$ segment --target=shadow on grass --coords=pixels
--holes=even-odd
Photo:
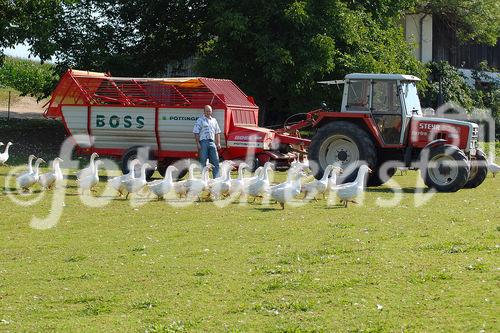
[[[256,207],[255,209],[261,212],[269,212],[276,211],[280,211],[282,210],[279,206],[277,207]]]
[[[428,188],[419,188],[413,187],[399,188],[395,189],[382,187],[377,187],[373,188],[367,188],[365,191],[369,193],[399,193],[414,194],[418,192],[425,193],[429,192],[431,190]]]

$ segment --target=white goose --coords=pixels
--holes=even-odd
[[[349,202],[357,203],[355,199],[364,189],[365,183],[365,179],[368,172],[371,172],[371,169],[366,165],[361,165],[358,171],[357,176],[354,182],[342,184],[343,185],[336,185],[335,189],[342,205],[343,202],[345,208]]]
[[[124,186],[127,191],[127,195],[126,195],[125,199],[127,199],[130,193],[136,193],[145,188],[147,184],[146,175],[146,169],[151,167],[152,166],[147,163],[145,163],[141,166],[141,170],[140,175],[138,178],[133,178],[123,181]]]
[[[16,178],[16,180],[18,187],[24,191],[26,191],[33,185],[39,181],[39,166],[41,163],[45,163],[45,162],[42,158],[38,158],[35,163],[35,167],[33,172],[28,174],[28,173],[22,175]]]
[[[227,164],[224,169],[223,177],[222,179],[218,178],[213,180],[211,183],[209,181],[210,194],[213,199],[220,199],[221,196],[226,196],[230,194],[231,184],[232,186],[231,172],[234,162],[228,161],[231,162]]]
[[[0,153],[0,164],[2,165],[6,163],[9,158],[9,149],[12,144],[13,146],[13,143],[9,141],[7,144],[5,149],[3,153]]]
[[[92,166],[93,172],[92,174],[80,179],[77,179],[81,193],[82,195],[87,189],[90,193],[94,191],[94,187],[99,183],[98,168],[99,165],[103,163],[103,162],[99,160],[92,162]]]
[[[126,188],[123,182],[134,178],[135,176],[135,166],[141,163],[139,159],[135,159],[131,161],[130,162],[128,167],[129,171],[127,174],[120,176],[114,177],[108,180],[108,184],[114,189],[118,192],[119,196],[123,196],[123,192]]]
[[[253,176],[251,177],[243,178],[244,187],[244,191],[246,191],[247,187],[251,184],[258,180],[262,174],[263,168],[262,166],[259,166],[255,171]]]
[[[28,167],[28,171],[18,176],[18,178],[23,176],[26,175],[33,174],[33,160],[37,159],[35,155],[29,155],[27,167]]]
[[[202,192],[208,189],[209,173],[209,172],[212,168],[212,164],[211,166],[210,164],[203,167],[200,179],[191,179],[187,180],[186,185],[188,189],[187,195],[191,198],[197,197],[201,202],[201,197],[199,196],[203,193]]]
[[[187,183],[189,180],[193,180],[195,179],[194,175],[194,171],[198,166],[199,165],[195,163],[191,163],[188,169],[189,169],[189,177],[187,180],[183,180],[179,181],[173,183],[174,188],[174,192],[180,197],[186,197],[188,192],[188,188]]]
[[[316,195],[318,194],[322,194],[324,199],[325,197],[325,193],[328,188],[329,176],[334,167],[333,165],[327,165],[327,166],[324,171],[323,177],[319,180],[315,179],[310,182],[303,185],[302,184],[301,192],[304,193],[304,198],[306,198],[311,192],[313,195],[313,197],[316,201]]]
[[[337,181],[338,177],[343,171],[343,169],[337,166],[334,166],[332,169],[330,177],[328,180],[328,189],[329,191],[334,190],[337,185]]]
[[[160,180],[157,180],[147,183],[147,185],[150,191],[151,192],[158,197],[159,201],[161,199],[172,190],[174,186],[172,173],[179,170],[175,166],[169,165],[166,170],[164,179]]]
[[[494,163],[493,159],[489,159],[487,167],[489,172],[491,172],[493,176],[494,179],[496,174],[496,173],[500,172],[500,166]]]
[[[89,165],[85,168],[79,171],[76,176],[77,176],[77,179],[82,179],[87,177],[88,176],[92,176],[94,175],[95,167],[95,158],[100,156],[95,152],[91,154]]]
[[[243,190],[245,185],[244,170],[244,169],[249,168],[248,164],[247,164],[243,162],[239,164],[238,171],[238,175],[237,179],[233,179],[232,178],[229,192],[232,196],[232,194],[241,194]]]
[[[226,176],[227,170],[231,171],[235,163],[233,161],[229,160],[225,160],[221,163],[220,172],[220,176],[216,178],[211,179],[209,178],[208,182],[208,186],[212,186],[212,184],[219,182],[224,180]]]
[[[40,185],[45,189],[50,189],[54,186],[58,186],[63,180],[63,176],[62,172],[60,168],[60,162],[64,162],[61,158],[57,157],[52,161],[53,172],[50,172],[40,175],[39,180]]]
[[[246,193],[250,196],[252,196],[254,200],[258,196],[262,197],[263,194],[265,194],[270,185],[268,173],[270,171],[268,170],[272,168],[272,163],[268,162],[266,162],[263,168],[262,173],[259,177],[255,182],[250,183],[246,189]]]
[[[290,169],[288,173],[287,181],[281,184],[269,187],[266,192],[270,195],[270,197],[280,204],[281,208],[284,209],[285,203],[299,195],[301,192],[301,177],[305,175],[302,169],[302,166],[297,166]]]

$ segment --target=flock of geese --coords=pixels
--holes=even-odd
[[[250,169],[246,163],[239,163],[238,168],[238,176],[233,179],[230,172],[237,166],[233,161],[223,161],[221,165],[221,176],[217,178],[210,178],[209,173],[213,166],[208,164],[201,169],[201,177],[196,177],[195,169],[201,167],[196,163],[189,165],[189,175],[187,179],[176,181],[172,173],[179,170],[174,166],[169,166],[163,179],[147,182],[146,171],[154,167],[146,163],[142,163],[137,158],[130,162],[129,173],[106,180],[109,186],[115,190],[120,197],[128,198],[130,194],[146,195],[150,193],[159,199],[163,199],[168,194],[175,193],[178,198],[205,200],[218,200],[243,196],[254,199],[267,197],[279,204],[283,210],[286,203],[302,194],[304,198],[317,200],[317,196],[321,194],[324,200],[326,194],[335,193],[345,208],[349,202],[356,203],[356,198],[364,189],[367,174],[372,171],[364,164],[358,170],[357,177],[353,182],[338,184],[337,180],[338,176],[343,171],[339,167],[332,165],[327,166],[321,179],[315,179],[306,183],[302,183],[305,172],[308,168],[306,164],[299,162],[293,162],[288,172],[286,181],[278,184],[271,184],[268,173],[272,170],[273,164],[269,162],[259,168],[250,176],[245,176],[245,169]],[[52,161],[52,171],[40,174],[39,169],[41,164],[46,162],[41,158],[30,155],[28,159],[27,171],[17,176],[16,181],[18,188],[23,191],[29,191],[31,187],[38,183],[43,189],[48,190],[64,184],[64,178],[60,165],[63,160],[58,157]],[[81,193],[91,193],[99,183],[98,169],[102,163],[97,153],[92,153],[88,166],[77,173],[77,182]],[[0,165],[5,164],[9,157],[9,149],[12,143],[8,142],[3,153],[0,153]],[[500,166],[490,162],[487,169],[494,175],[500,171]],[[140,168],[139,172],[135,171]]]
[[[355,202],[355,198],[363,191],[366,174],[371,170],[366,166],[361,166],[355,182],[337,185],[337,176],[343,171],[339,168],[329,164],[321,179],[302,184],[301,180],[305,173],[306,165],[299,162],[294,162],[288,171],[287,180],[282,183],[272,185],[268,176],[274,164],[267,162],[264,166],[257,168],[254,174],[249,177],[245,177],[245,169],[250,169],[248,165],[243,162],[238,165],[238,178],[231,178],[231,172],[236,165],[233,161],[228,160],[221,163],[221,176],[216,178],[210,178],[209,173],[213,166],[208,164],[201,169],[201,176],[196,178],[195,169],[201,167],[196,163],[189,165],[189,176],[183,180],[176,181],[172,173],[179,170],[173,165],[167,167],[164,178],[148,182],[146,178],[146,170],[153,167],[147,163],[142,163],[136,158],[129,163],[129,173],[108,179],[108,185],[117,191],[119,196],[125,196],[126,200],[131,193],[150,193],[160,199],[171,193],[175,193],[177,197],[193,200],[220,200],[230,197],[235,198],[241,196],[249,197],[254,199],[268,197],[281,205],[283,210],[286,203],[302,194],[306,198],[316,199],[317,195],[335,191],[346,208],[348,202]],[[91,155],[89,166],[77,173],[77,179],[81,192],[92,191],[99,182],[98,171],[99,165],[103,162],[95,159],[99,156],[95,153]],[[139,166],[141,171],[136,172]]]

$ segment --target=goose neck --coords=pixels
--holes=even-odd
[[[37,177],[39,173],[39,166],[42,162],[41,160],[37,160],[35,163],[35,168],[34,173],[36,178]]]
[[[323,177],[321,179],[322,182],[325,182],[328,178],[328,177],[330,174],[332,170],[332,169],[331,165],[328,165],[324,172]]]

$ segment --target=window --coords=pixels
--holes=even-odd
[[[369,111],[369,85],[371,83],[367,80],[363,80],[359,81],[349,81],[348,86],[348,95],[346,109],[349,111]]]
[[[372,111],[375,113],[392,114],[401,114],[401,105],[399,96],[398,89],[397,81],[377,81],[373,83]]]

